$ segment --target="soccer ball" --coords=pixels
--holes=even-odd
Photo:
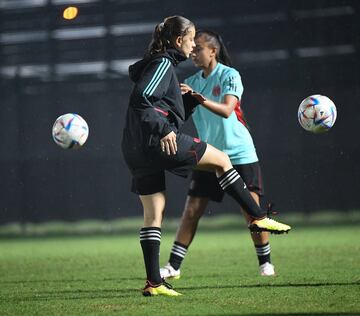
[[[299,107],[298,112],[298,120],[301,126],[306,130],[316,134],[322,133],[328,131],[334,124],[336,120],[337,114],[337,110],[335,105],[328,97],[321,95],[311,95],[302,101]]]
[[[78,114],[69,113],[60,116],[56,120],[53,126],[52,131],[52,135],[54,140],[56,144],[65,149],[75,149],[81,147],[86,141],[88,137],[89,131],[88,126],[85,120]]]

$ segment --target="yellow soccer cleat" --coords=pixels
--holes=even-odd
[[[257,219],[252,221],[249,226],[248,226],[251,232],[261,232],[265,231],[273,233],[278,234],[288,233],[289,232],[291,228],[290,226],[276,221],[270,218],[266,217],[262,219]]]
[[[182,294],[173,290],[171,285],[164,281],[158,285],[154,285],[147,281],[145,286],[143,290],[142,289],[142,294],[145,296],[154,296],[161,295],[174,297],[177,296],[181,296]]]

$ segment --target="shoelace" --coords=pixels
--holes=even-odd
[[[163,280],[162,284],[169,289],[173,289],[172,285],[168,283],[163,279]]]

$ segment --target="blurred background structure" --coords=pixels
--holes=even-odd
[[[2,142],[0,158],[0,224],[11,222],[40,222],[50,220],[74,220],[88,218],[108,219],[142,215],[137,195],[130,193],[130,176],[121,154],[120,144],[128,98],[132,85],[127,75],[127,67],[142,56],[149,42],[155,25],[170,15],[183,15],[192,20],[198,28],[219,31],[228,47],[235,66],[241,74],[245,90],[242,104],[248,119],[264,173],[266,199],[275,201],[281,212],[309,212],[332,209],[346,211],[360,208],[360,167],[358,161],[360,155],[359,136],[360,116],[357,111],[360,98],[360,31],[359,1],[355,0],[241,0],[207,1],[122,0],[0,0],[0,133]],[[297,121],[297,108],[301,101],[310,94],[325,94],[337,104],[338,118],[333,130],[323,135],[312,135],[302,130]],[[79,113],[89,123],[90,133],[86,146],[78,151],[64,150],[56,146],[51,137],[52,124],[58,116],[70,112]],[[169,175],[167,179],[168,193],[167,216],[180,216],[186,196],[188,181]],[[222,204],[211,204],[209,212],[238,212],[237,206],[228,199]],[[79,9],[78,16],[72,20],[62,19],[63,10],[71,4]],[[181,80],[195,71],[190,60],[178,66]],[[190,121],[185,128],[188,133],[195,133]]]

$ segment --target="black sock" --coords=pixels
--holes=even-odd
[[[238,173],[234,168],[232,168],[225,172],[222,176],[218,178],[219,183],[223,190],[236,200],[240,205],[251,217],[256,218],[261,218],[265,216],[265,214],[258,205],[252,197],[250,193],[242,179]]]
[[[140,231],[140,241],[143,253],[144,260],[146,271],[147,276],[147,280],[154,284],[158,284],[162,283],[162,280],[160,274],[159,258],[161,237],[161,229],[157,227],[143,227]]]
[[[176,241],[175,241],[172,248],[170,255],[169,262],[174,269],[177,270],[179,269],[182,262],[186,254],[188,246],[186,246]]]
[[[271,259],[270,256],[271,250],[270,245],[271,244],[267,243],[263,245],[255,245],[256,253],[258,257],[259,265],[261,265],[267,262],[271,263]]]

